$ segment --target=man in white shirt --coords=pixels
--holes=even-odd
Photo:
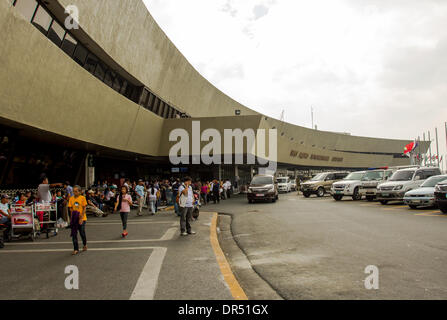
[[[224,184],[225,187],[224,187],[226,191],[226,198],[230,198],[232,184],[231,184],[230,180],[227,179],[225,183]]]
[[[47,177],[43,177],[41,183],[38,187],[38,194],[39,202],[43,203],[44,202],[48,203],[51,202],[52,198],[50,190],[50,188],[55,187],[61,187],[64,185],[61,183],[49,184],[48,179]]]
[[[190,221],[191,223],[192,217],[194,196],[191,184],[193,179],[186,177],[183,183],[179,188],[179,202],[180,220],[181,236],[187,236],[188,234],[193,235],[197,232],[192,231]]]

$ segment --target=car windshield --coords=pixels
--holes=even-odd
[[[437,184],[441,182],[447,182],[447,176],[445,175],[441,176],[433,176],[427,179],[421,186],[422,187],[435,187],[436,185]]]
[[[326,174],[325,173],[322,173],[318,174],[310,179],[310,181],[321,181],[325,179]]]
[[[403,171],[398,171],[393,174],[389,180],[390,181],[407,181],[412,180],[415,170],[407,170]]]
[[[251,183],[252,184],[257,185],[261,185],[272,184],[272,177],[264,177],[258,176],[260,177],[254,177]]]
[[[278,183],[286,183],[287,182],[287,178],[277,178]]]
[[[361,179],[365,173],[363,172],[353,172],[351,173],[342,180],[361,180]]]
[[[382,180],[384,173],[383,171],[369,171],[365,173],[361,180],[363,181],[367,181]]]

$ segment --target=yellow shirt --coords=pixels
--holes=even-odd
[[[72,211],[76,211],[80,212],[80,220],[82,221],[86,221],[87,219],[87,217],[85,211],[85,207],[87,206],[87,202],[85,197],[81,195],[77,197],[74,196],[70,197],[68,204],[68,207],[72,209]]]

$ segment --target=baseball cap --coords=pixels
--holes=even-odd
[[[7,194],[2,194],[1,197],[1,199],[10,199],[9,195]]]

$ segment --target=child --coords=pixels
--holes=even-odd
[[[132,199],[130,195],[128,193],[128,187],[124,185],[121,189],[121,195],[118,196],[115,204],[115,208],[114,211],[120,210],[120,214],[122,222],[123,230],[122,237],[124,238],[128,235],[127,228],[127,220],[130,209],[132,205]]]

